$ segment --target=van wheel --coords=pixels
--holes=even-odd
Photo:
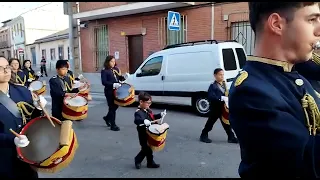
[[[210,110],[210,106],[209,102],[207,98],[203,96],[196,96],[198,97],[193,97],[192,100],[192,105],[197,114],[202,117],[208,117]]]

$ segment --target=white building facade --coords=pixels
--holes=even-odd
[[[19,16],[11,20],[7,25],[10,29],[11,33],[11,57],[18,57],[22,61],[29,58],[32,62],[32,64],[37,64],[37,62],[41,60],[41,51],[36,48],[29,48],[27,51],[27,46],[34,43],[36,39],[39,39],[68,28],[69,24],[68,16],[63,14],[63,2],[51,2],[46,5],[39,7],[22,14]]]

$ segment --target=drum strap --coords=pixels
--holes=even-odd
[[[22,118],[21,114],[18,108],[16,103],[4,93],[1,90],[0,92],[0,103],[9,111],[17,118]]]

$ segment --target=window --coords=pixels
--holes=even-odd
[[[20,34],[22,38],[23,36],[22,24],[20,22]]]
[[[158,38],[161,46],[166,47],[164,46],[175,44],[183,43],[187,41],[187,25],[186,27],[187,21],[187,16],[185,15],[181,15],[181,18],[180,23],[181,21],[180,27],[180,31],[171,31],[169,30],[167,25],[168,23],[167,21],[167,17],[160,18],[158,24],[159,37]]]
[[[58,56],[59,60],[63,60],[64,58],[64,53],[63,48],[64,50],[63,46],[58,46]]]
[[[161,70],[163,58],[162,56],[157,56],[159,57],[155,57],[151,59],[147,62],[144,65],[141,69],[141,75],[139,76],[154,76],[159,74]]]
[[[70,60],[70,51],[69,46],[67,50],[68,50],[68,60]]]
[[[13,28],[14,34],[15,37],[16,35],[16,25],[14,25],[14,30]]]
[[[44,49],[42,49],[42,55],[41,59],[42,57],[46,58],[46,50]]]
[[[51,48],[50,51],[50,58],[51,60],[55,60],[56,59],[55,54],[55,48]]]
[[[244,50],[241,48],[236,48],[236,53],[238,57],[240,69],[242,69],[246,62],[246,56]]]
[[[108,26],[106,25],[100,25],[102,26],[98,26],[94,27],[93,32],[93,56],[96,70],[98,71],[99,70],[103,67],[103,64],[107,55],[109,55],[109,45]]]
[[[237,69],[236,62],[233,50],[230,48],[228,49],[223,49],[222,51],[223,57],[224,67],[225,71],[231,70],[235,70]]]

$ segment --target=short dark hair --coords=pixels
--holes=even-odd
[[[8,62],[9,62],[9,65],[11,65],[11,64],[15,59],[17,61],[19,65],[19,69],[21,69],[21,64],[19,59],[17,58],[10,58]]]
[[[56,63],[56,69],[64,68],[68,68],[68,66],[67,61],[63,60],[58,60]]]
[[[289,22],[293,20],[295,11],[300,8],[307,6],[310,6],[315,4],[319,2],[295,2],[269,1],[267,2],[248,2],[249,8],[249,18],[251,27],[255,34],[256,34],[261,30],[266,19],[273,13],[277,13],[282,16]]]
[[[104,68],[107,69],[111,68],[110,67],[109,63],[113,58],[114,60],[114,56],[110,55],[108,55],[105,60],[104,64]]]
[[[216,68],[214,71],[214,73],[215,75],[219,73],[221,71],[222,71],[224,70],[220,68]]]
[[[150,94],[146,92],[143,92],[143,91],[139,93],[138,98],[139,101],[145,101],[143,102],[151,100],[152,98]]]

